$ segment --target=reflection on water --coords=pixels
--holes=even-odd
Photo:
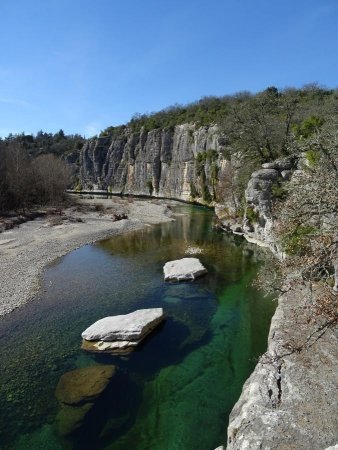
[[[197,207],[181,206],[177,221],[116,237],[72,252],[46,271],[40,298],[0,321],[1,358],[0,373],[0,448],[45,450],[68,449],[80,450],[93,449],[117,450],[130,449],[210,450],[225,442],[228,415],[254,365],[254,358],[265,350],[268,328],[274,305],[249,285],[257,267],[256,250],[238,238],[213,231],[211,226],[213,217],[212,211]],[[137,308],[164,307],[167,319],[135,352],[126,357],[88,354],[80,350],[80,334],[88,325],[107,315],[124,314]],[[81,429],[65,440],[58,435],[55,418],[59,410],[54,391],[60,377],[64,372],[95,364],[115,364],[119,369],[106,390],[86,416]],[[166,261],[183,257],[189,247],[199,247],[202,252],[199,257],[210,273],[206,276],[189,283],[164,283],[162,269]]]

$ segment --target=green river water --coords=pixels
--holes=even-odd
[[[256,359],[266,349],[268,331],[275,304],[250,285],[257,271],[257,250],[242,239],[212,230],[213,212],[200,207],[180,206],[175,209],[181,214],[176,221],[115,237],[71,252],[46,270],[40,295],[32,302],[0,320],[0,449],[12,450],[211,450],[226,442],[226,430],[230,411],[240,395],[243,384],[254,368]],[[124,314],[140,308],[163,307],[167,320],[133,353],[124,357],[89,354],[81,350],[81,332],[95,321],[107,315]],[[55,421],[59,406],[55,397],[55,388],[61,375],[67,371],[96,364],[115,364],[119,369],[105,393],[88,416],[79,431],[67,440],[59,436]],[[162,269],[166,261],[185,257],[188,247],[199,247],[202,251],[199,257],[208,270],[208,275],[188,283],[164,283]]]

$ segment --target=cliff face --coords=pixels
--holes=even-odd
[[[230,207],[229,200],[225,199],[223,203],[216,205],[215,212],[219,219],[221,227],[225,230],[241,234],[250,242],[269,248],[279,257],[283,258],[283,252],[276,241],[273,230],[276,219],[273,210],[273,203],[278,197],[283,195],[284,190],[287,186],[289,181],[298,173],[299,162],[297,158],[293,157],[286,158],[263,164],[261,168],[252,173],[244,193],[245,205],[243,213],[243,217],[234,215]]]
[[[143,131],[134,133],[127,128],[116,136],[103,137],[88,141],[80,151],[78,157],[74,159],[74,155],[67,160],[76,168],[77,176],[77,183],[83,190],[100,189],[113,193],[160,196],[188,200],[200,199],[205,201],[213,195],[214,184],[212,174],[212,164],[220,168],[225,162],[222,156],[223,140],[216,126],[203,127],[197,128],[192,124],[177,125],[174,129],[158,129],[147,132]],[[198,155],[203,153],[205,157],[199,174],[196,173],[196,159]]]

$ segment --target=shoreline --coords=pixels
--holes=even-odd
[[[44,217],[23,223],[17,227],[0,234],[0,319],[16,309],[32,300],[40,289],[42,276],[47,266],[59,258],[78,248],[112,236],[137,230],[160,223],[173,221],[171,210],[168,208],[168,204],[176,204],[172,201],[142,200],[102,199],[82,200],[75,205],[64,210],[63,216]],[[113,214],[127,214],[128,218],[116,221]],[[95,205],[103,205],[103,207],[95,207]]]
[[[252,373],[243,386],[241,395],[231,411],[229,421],[227,450],[265,449],[288,450],[324,450],[338,443],[338,407],[335,394],[338,383],[338,328],[329,329],[321,336],[319,332],[314,334],[310,342],[302,348],[296,347],[306,342],[316,326],[309,324],[309,300],[312,292],[309,284],[304,284],[295,289],[291,289],[278,297],[278,305],[272,318],[269,333],[267,350],[261,357]]]
[[[229,416],[228,431],[228,440],[223,449],[230,450],[329,450],[338,447],[338,404],[335,394],[338,384],[338,327],[328,328],[322,335],[320,324],[314,322],[311,313],[316,296],[316,292],[309,283],[302,283],[297,287],[292,287],[292,279],[285,281],[285,292],[278,296],[278,303],[270,325],[266,352],[261,356],[252,373],[243,385],[242,391]],[[273,248],[267,243],[248,237],[243,232],[243,237],[249,242],[269,249],[277,258],[284,256],[275,253]]]

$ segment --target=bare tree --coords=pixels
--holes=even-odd
[[[36,198],[36,202],[55,205],[59,203],[63,200],[66,188],[68,187],[70,180],[70,173],[69,169],[63,161],[55,156],[50,154],[42,155],[32,161],[32,169]]]

